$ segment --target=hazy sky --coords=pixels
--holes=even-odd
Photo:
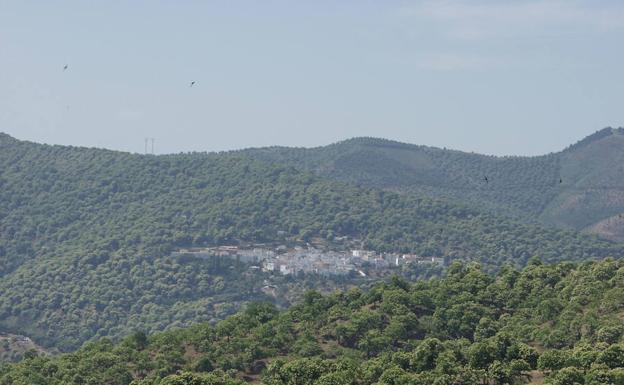
[[[495,154],[539,154],[558,150],[605,126],[624,126],[624,1],[335,1],[54,1],[0,0],[0,130],[16,137],[41,142],[103,147],[143,153],[144,137],[154,137],[157,153],[199,150],[222,150],[265,145],[316,146],[356,136],[377,136],[415,143]]]

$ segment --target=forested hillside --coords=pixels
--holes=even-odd
[[[218,266],[208,261],[179,261],[168,256],[175,246],[274,241],[279,231],[285,233],[280,242],[303,243],[315,236],[330,240],[340,234],[362,239],[364,247],[376,250],[409,251],[428,256],[445,256],[452,260],[480,261],[486,271],[494,271],[505,263],[520,266],[535,254],[548,262],[622,256],[623,246],[575,233],[516,222],[467,207],[431,199],[354,186],[319,178],[288,166],[272,165],[235,154],[186,154],[165,156],[135,155],[104,150],[32,144],[0,134],[0,330],[26,335],[40,344],[66,350],[78,347],[81,343],[94,337],[126,335],[132,329],[150,332],[225,316],[247,300],[269,299],[259,289],[265,276],[247,271],[244,266]]]
[[[247,154],[259,159],[293,165],[298,168],[350,183],[386,189],[420,193],[432,197],[445,198],[488,209],[493,212],[514,216],[529,221],[538,220],[546,224],[577,229],[599,234],[607,239],[624,240],[624,129],[605,128],[589,136],[561,152],[536,157],[498,157],[408,144],[373,138],[357,138],[322,147],[309,149],[277,147],[243,150]]]
[[[213,326],[207,323],[151,336],[138,332],[116,345],[105,339],[89,344],[76,352],[52,358],[30,354],[23,362],[0,369],[0,385],[71,385],[75,384],[146,385],[200,385],[258,383],[269,385],[309,385],[490,384],[495,385],[545,382],[554,385],[624,384],[624,327],[621,319],[624,308],[624,262],[611,260],[576,264],[566,263],[546,265],[534,258],[524,270],[505,269],[495,276],[487,274],[476,265],[451,265],[444,279],[422,280],[411,284],[399,278],[377,285],[367,292],[356,289],[327,296],[308,291],[301,303],[282,313],[268,303],[251,304],[243,311]]]

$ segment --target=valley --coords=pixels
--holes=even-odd
[[[374,1],[8,1],[0,1],[0,385],[624,385],[624,70],[624,2],[579,0],[479,1],[458,0]]]
[[[322,296],[356,292],[375,294],[375,288],[404,278],[419,288],[427,282],[444,282],[460,265],[487,280],[517,282],[518,274],[555,273],[524,266],[547,264],[560,273],[603,266],[592,261],[624,257],[624,246],[618,242],[618,184],[608,190],[586,189],[578,196],[567,184],[597,186],[601,179],[591,180],[575,168],[605,169],[603,161],[587,162],[591,147],[609,140],[604,159],[616,157],[619,131],[610,131],[580,142],[560,154],[536,158],[493,159],[475,154],[468,157],[481,168],[460,170],[462,153],[384,142],[374,139],[356,139],[327,147],[354,145],[353,156],[365,147],[376,166],[357,161],[359,171],[346,169],[344,157],[332,166],[313,166],[310,160],[296,160],[298,156],[319,157],[318,149],[298,150],[256,149],[235,152],[155,156],[130,154],[105,150],[43,145],[0,135],[0,273],[0,327],[32,343],[8,345],[3,359],[13,361],[27,357],[20,366],[9,366],[3,378],[17,378],[13,368],[32,372],[29,362],[55,362],[45,351],[66,359],[64,353],[93,356],[95,350],[115,355],[136,343],[127,338],[171,338],[184,330],[220,330],[255,303],[271,303],[271,312],[290,314],[315,291]],[[278,375],[280,369],[260,369],[274,362],[273,356],[338,357],[346,354],[368,359],[385,351],[381,346],[412,350],[415,345],[394,345],[384,338],[384,327],[356,343],[325,329],[292,336],[302,352],[262,347],[252,361],[229,352],[210,357],[210,364],[228,357],[238,363],[219,363],[224,377],[206,377],[205,381],[233,381]],[[563,309],[543,298],[540,323],[535,318],[523,328],[514,321],[497,321],[523,342],[541,350],[575,346],[586,337],[565,338],[568,328],[547,334],[542,325]],[[186,371],[197,372],[203,344],[182,355],[185,359],[174,364],[135,362],[128,351],[115,359],[121,385]],[[457,304],[451,317],[470,317],[473,326],[449,326],[447,338],[465,338],[475,343],[475,323],[488,314],[498,320],[506,311],[502,309],[473,313],[468,303]],[[429,161],[428,176],[414,168],[411,177],[386,172],[404,172],[401,167],[388,166],[378,157],[382,148],[386,155],[426,165],[419,152],[448,156],[447,163]],[[438,184],[432,164],[444,165],[464,188],[458,190]],[[442,309],[423,315],[417,324],[429,329],[430,336],[442,336],[432,325]],[[532,360],[516,371],[548,377]],[[614,294],[607,324],[611,325],[619,306],[619,294]],[[540,277],[553,286],[559,278]],[[111,378],[92,367],[93,375]],[[572,309],[568,314],[565,323],[575,319]],[[546,287],[530,289],[530,297]],[[525,308],[512,314],[529,316]],[[448,292],[444,298],[458,296],[460,292]],[[389,321],[388,328],[405,328]],[[594,224],[598,214],[608,216]],[[132,365],[146,367],[137,372]],[[489,176],[486,185],[480,176]]]

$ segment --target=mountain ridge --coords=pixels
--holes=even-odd
[[[308,149],[279,147],[270,147],[242,150],[240,152],[260,160],[282,164],[290,164],[300,169],[349,183],[395,191],[416,193],[436,198],[450,199],[501,214],[508,215],[528,221],[592,232],[612,240],[624,241],[624,232],[611,227],[596,226],[600,222],[624,212],[624,184],[616,182],[624,179],[624,170],[619,166],[624,160],[624,129],[607,127],[588,136],[558,152],[535,156],[499,156],[478,154],[403,143],[377,138],[354,138],[325,146]],[[608,192],[603,188],[606,183],[612,184]],[[596,189],[603,189],[604,193],[597,193]]]
[[[77,147],[44,145],[1,139],[0,148],[0,294],[0,329],[29,336],[42,346],[70,350],[91,339],[106,336],[118,338],[135,329],[151,332],[224,317],[247,301],[268,299],[262,288],[266,279],[278,279],[279,297],[269,299],[286,305],[305,288],[321,287],[328,290],[358,281],[337,282],[314,276],[297,280],[250,272],[243,266],[170,258],[175,247],[233,244],[240,241],[251,243],[278,242],[301,245],[318,238],[330,242],[343,235],[359,239],[364,249],[403,252],[426,256],[447,256],[452,260],[479,262],[486,271],[495,271],[507,264],[521,266],[537,254],[546,262],[624,256],[624,246],[574,232],[528,224],[451,202],[414,194],[399,194],[369,187],[359,187],[297,169],[291,164],[279,165],[261,161],[237,153],[152,156]],[[414,271],[396,271],[417,279],[422,271],[417,265]]]
[[[199,153],[211,156],[227,154],[249,156],[260,161],[286,165],[321,176],[361,186],[411,193],[458,202],[501,215],[508,215],[528,222],[539,223],[593,233],[611,240],[624,241],[624,231],[619,219],[624,210],[624,184],[617,184],[606,189],[605,183],[624,179],[624,169],[617,167],[624,159],[616,155],[624,152],[624,128],[606,127],[568,146],[561,151],[535,156],[511,155],[507,156],[489,155],[407,143],[375,137],[355,137],[327,145],[308,148],[302,147],[270,146],[228,151]],[[4,142],[17,143],[21,141],[3,133]],[[156,156],[175,156],[175,153]],[[79,149],[87,147],[71,147]]]
[[[536,155],[521,155],[489,154],[473,151],[427,145],[374,136],[358,136],[347,138],[326,144],[322,145],[308,147],[304,146],[291,146],[281,145],[261,146],[257,147],[255,146],[229,150],[199,151],[191,151],[191,153],[217,154],[243,152],[251,150],[278,149],[311,150],[317,150],[322,148],[347,144],[382,145],[393,147],[407,148],[412,147],[436,150],[448,151],[487,157],[502,158],[529,158],[540,157],[565,152],[577,146],[588,144],[594,141],[613,134],[624,135],[624,127],[614,127],[608,126],[586,136],[574,143],[567,146],[560,150]],[[0,140],[5,139],[13,141],[54,146],[61,146],[77,148],[94,149],[141,155],[144,154],[113,149],[91,146],[56,144],[48,144],[30,140],[20,139],[4,131],[0,131]],[[169,156],[189,153],[189,152],[182,151],[175,153],[156,154],[155,156]]]

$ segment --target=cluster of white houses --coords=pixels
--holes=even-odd
[[[314,273],[324,275],[343,275],[356,272],[363,276],[366,274],[361,269],[365,266],[373,268],[386,268],[413,263],[424,264],[444,264],[444,258],[438,257],[424,257],[413,254],[385,253],[378,253],[368,250],[334,251],[326,251],[311,247],[301,247],[287,248],[283,245],[273,249],[263,247],[241,248],[234,246],[219,246],[206,248],[184,248],[176,251],[171,255],[174,257],[191,256],[203,259],[208,259],[216,257],[225,257],[249,264],[255,268],[260,268],[265,271],[278,272],[284,275],[303,273]]]

